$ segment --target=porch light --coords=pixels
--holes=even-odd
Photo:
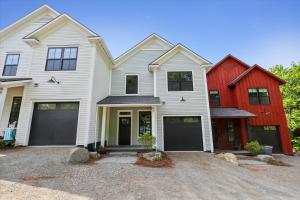
[[[180,101],[183,102],[187,101],[182,97]]]
[[[48,83],[55,83],[60,84],[60,82],[56,80],[54,76],[52,76],[48,81]]]

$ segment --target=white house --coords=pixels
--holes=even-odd
[[[0,112],[1,122],[0,127],[1,133],[9,124],[13,124],[17,127],[16,140],[16,145],[81,145],[86,146],[94,141],[96,128],[96,102],[100,99],[106,97],[109,92],[109,77],[113,61],[111,56],[102,38],[66,14],[61,14],[46,5],[44,5],[1,31],[0,36],[0,69],[2,73],[0,79],[1,94],[0,99]]]

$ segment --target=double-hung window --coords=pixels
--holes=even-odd
[[[126,94],[138,94],[138,75],[126,75]]]
[[[250,88],[249,90],[248,88],[249,103],[252,104],[270,104],[270,101],[268,91],[266,88]]]
[[[52,47],[48,49],[48,52],[46,66],[46,71],[61,71],[76,70],[77,54],[78,48],[76,47],[52,48]]]
[[[209,91],[209,95],[210,105],[213,106],[219,106],[220,104],[220,100],[219,91],[217,90],[211,90]]]
[[[5,76],[16,76],[17,69],[19,61],[20,54],[7,54],[4,66],[3,73],[2,75]]]
[[[168,83],[168,91],[193,91],[193,82],[192,71],[180,71],[176,72],[169,72],[167,73]]]

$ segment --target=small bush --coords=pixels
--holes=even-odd
[[[296,151],[300,151],[300,137],[296,137],[292,139],[293,150]]]
[[[260,145],[258,141],[251,141],[250,143],[249,141],[246,145],[246,149],[251,153],[255,155],[256,155],[262,152],[264,148],[262,145]]]
[[[156,142],[156,138],[149,133],[144,133],[144,134],[140,136],[139,141],[139,143],[143,145],[148,149],[152,149],[152,147],[155,143]]]
[[[13,148],[15,146],[14,143],[15,142],[8,141],[0,140],[0,149],[3,148]]]

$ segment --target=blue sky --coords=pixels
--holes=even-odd
[[[50,0],[46,1],[36,0],[0,0],[0,30],[42,5],[47,4],[62,13],[66,13],[79,21],[104,38],[113,56],[116,57],[152,33],[158,34],[175,44],[180,42],[210,61],[215,63],[230,53],[236,56],[251,65],[256,63],[266,68],[270,67],[276,64],[290,65],[292,61],[300,62],[300,0],[253,0],[249,1],[235,0],[218,0],[202,1],[184,0],[180,1],[172,0],[126,0],[121,1],[111,0],[107,1],[85,0]]]

